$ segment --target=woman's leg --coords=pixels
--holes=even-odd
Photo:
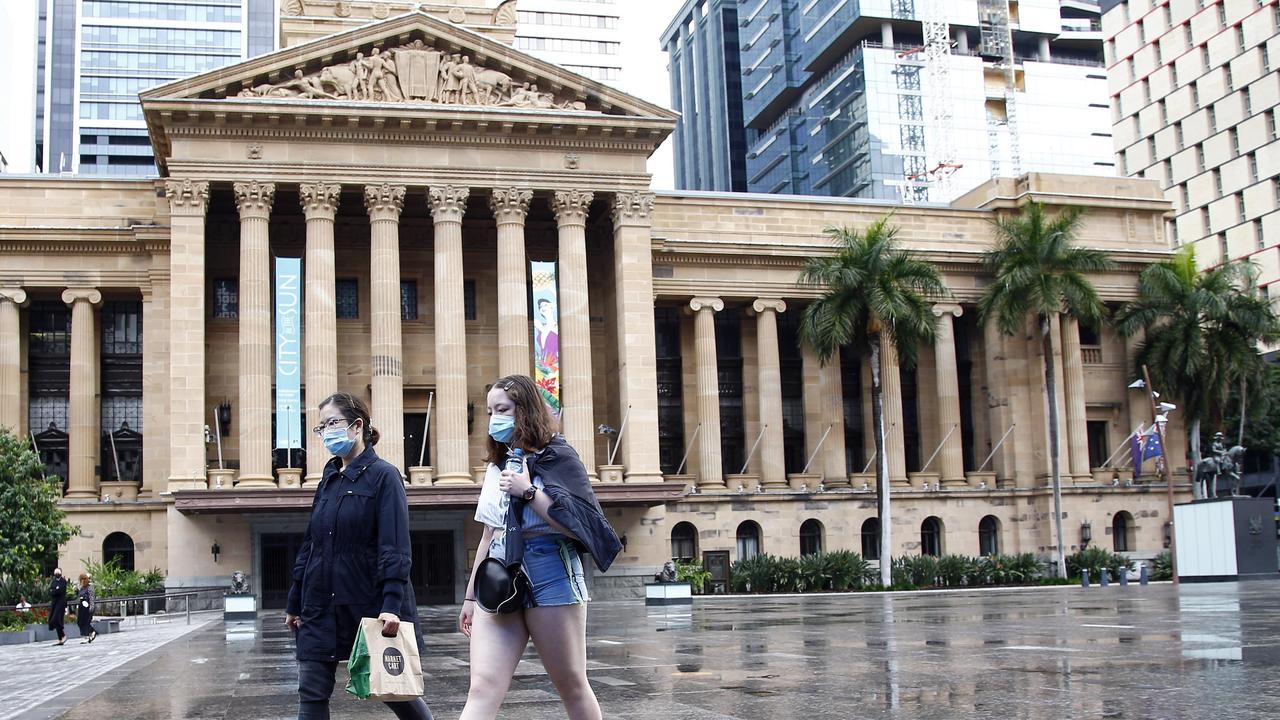
[[[399,720],[433,720],[433,717],[424,699],[420,698],[410,701],[392,702],[385,703],[393,712]]]
[[[526,611],[526,622],[532,639],[542,662],[561,697],[570,720],[602,720],[601,709],[587,678],[586,669],[586,604],[536,607]]]
[[[299,660],[299,720],[330,720],[329,701],[334,687],[337,663],[307,660]]]
[[[529,639],[529,632],[525,624],[524,613],[501,615],[477,611],[474,616],[470,646],[470,686],[467,701],[459,720],[491,720],[495,718],[508,690],[516,668]]]

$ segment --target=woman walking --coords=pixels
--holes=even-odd
[[[50,587],[50,594],[51,600],[48,621],[48,628],[56,632],[58,640],[55,644],[60,646],[66,644],[65,621],[65,616],[67,612],[67,582],[63,575],[61,568],[55,568]]]
[[[491,720],[496,717],[528,641],[532,639],[541,660],[557,690],[571,720],[601,720],[601,709],[586,677],[586,590],[581,554],[589,551],[600,571],[606,571],[622,547],[592,492],[586,471],[574,449],[555,430],[555,422],[532,380],[523,374],[499,378],[486,397],[490,417],[486,476],[475,519],[485,525],[459,619],[459,630],[470,637],[470,689],[461,720]],[[480,563],[490,556],[512,563],[518,557],[532,588],[522,610],[508,614],[476,613],[475,576]],[[507,547],[505,528],[519,526],[522,550]],[[499,466],[512,457],[522,458],[521,470],[499,470]]]
[[[351,394],[336,393],[319,404],[320,425],[313,429],[333,456],[324,469],[322,481],[316,490],[310,521],[294,566],[285,624],[295,632],[299,670],[299,720],[328,720],[337,663],[348,658],[362,617],[376,617],[383,622],[383,635],[395,636],[401,622],[411,623],[421,652],[422,636],[417,624],[415,595],[409,581],[411,554],[407,501],[400,472],[373,451],[380,433],[372,427],[366,403]],[[423,698],[386,704],[401,720],[431,720],[432,716]]]
[[[80,586],[77,591],[78,599],[76,614],[77,623],[82,639],[81,644],[91,643],[96,639],[97,633],[92,626],[93,615],[96,608],[96,594],[91,582],[91,576],[82,573],[79,577]]]

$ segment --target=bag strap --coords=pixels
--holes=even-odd
[[[521,498],[512,497],[508,507],[506,522],[505,547],[506,551],[505,563],[509,566],[519,565],[523,558],[522,525],[523,511],[525,503]]]

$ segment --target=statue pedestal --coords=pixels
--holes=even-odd
[[[1277,571],[1277,545],[1273,506],[1274,500],[1270,498],[1232,497],[1196,501],[1175,506],[1174,511],[1177,552],[1178,580],[1185,582],[1217,582],[1275,578]]]
[[[692,604],[692,593],[691,584],[686,582],[658,582],[645,584],[646,595],[645,600],[645,605],[665,605]]]
[[[257,617],[257,597],[250,593],[227,593],[224,597],[224,621],[230,622],[241,621],[254,621]]]

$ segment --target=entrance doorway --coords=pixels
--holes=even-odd
[[[454,543],[453,533],[449,531],[411,531],[412,558],[411,581],[419,605],[455,603]]]
[[[292,570],[296,556],[303,542],[304,533],[276,533],[260,535],[262,608],[267,609],[280,609],[285,608],[292,579]]]

